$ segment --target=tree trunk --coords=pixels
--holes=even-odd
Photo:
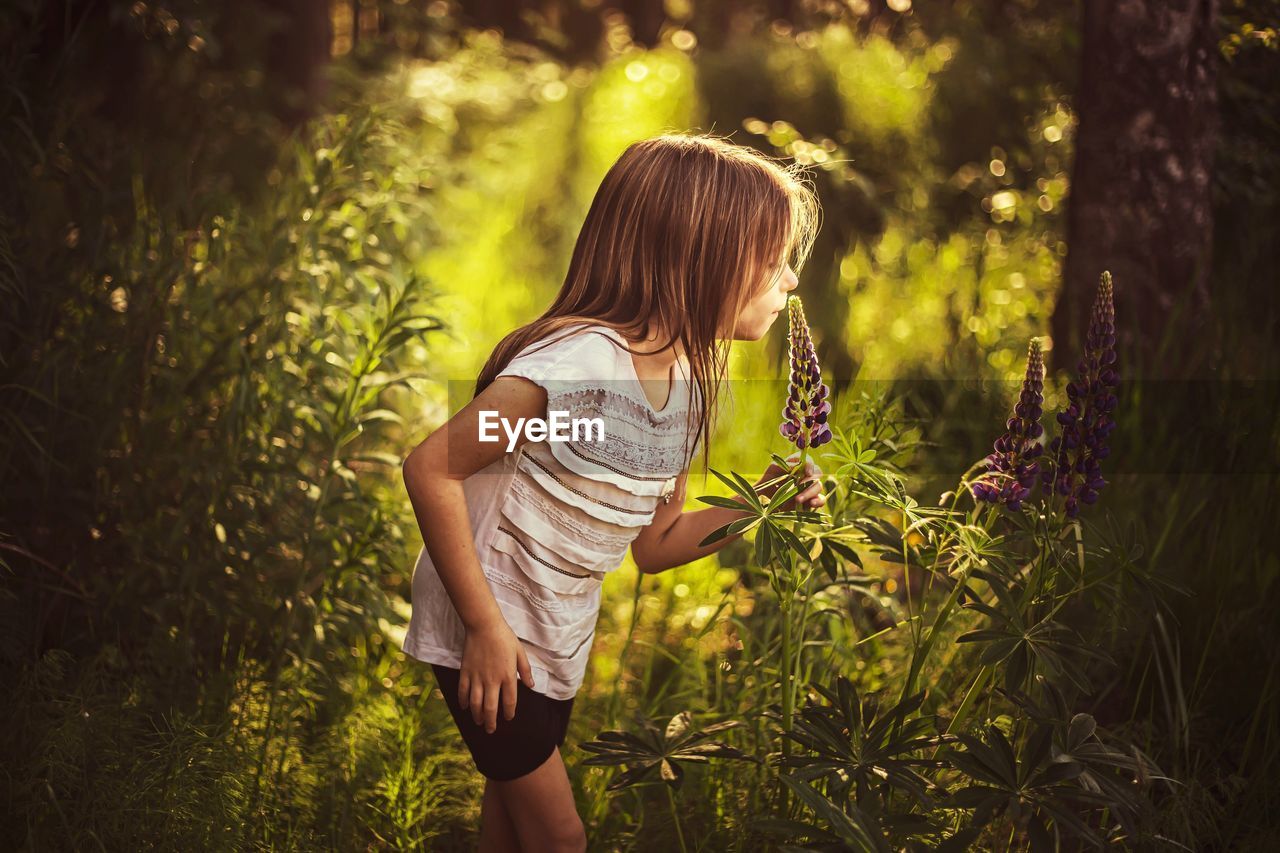
[[[296,128],[315,114],[327,90],[324,69],[330,59],[332,32],[329,4],[310,0],[268,0],[264,3],[243,4],[242,13],[247,15],[260,14],[260,10],[252,7],[263,5],[281,18],[281,26],[270,34],[266,44],[265,69],[270,78],[281,89],[281,102],[275,111],[287,128]],[[359,6],[356,2],[353,6],[352,42],[354,46],[359,36]]]
[[[1083,346],[1091,304],[1101,271],[1109,268],[1114,273],[1118,344],[1126,377],[1169,378],[1188,375],[1195,367],[1190,361],[1210,308],[1208,280],[1212,230],[1211,179],[1216,120],[1217,0],[1087,0],[1083,8],[1082,67],[1076,105],[1079,123],[1067,221],[1068,251],[1060,296],[1052,320],[1052,367],[1073,370]]]

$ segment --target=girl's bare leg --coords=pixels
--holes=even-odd
[[[516,830],[497,789],[498,783],[493,780],[486,779],[481,811],[481,824],[478,853],[520,853],[521,849],[517,839]]]
[[[569,780],[558,747],[542,765],[533,771],[517,779],[495,783],[508,813],[515,827],[520,846],[523,850],[553,853],[583,853],[586,849],[586,836],[584,826],[577,812]]]

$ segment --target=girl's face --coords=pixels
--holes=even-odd
[[[780,274],[775,277],[774,281],[745,304],[737,319],[731,340],[754,341],[762,339],[773,323],[786,308],[788,295],[798,286],[798,279],[787,262]]]

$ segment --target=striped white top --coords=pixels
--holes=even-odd
[[[647,400],[621,334],[606,326],[578,324],[523,349],[499,375],[527,377],[547,390],[549,411],[566,411],[569,418],[600,418],[604,427],[604,441],[529,442],[464,480],[463,486],[478,557],[503,616],[524,645],[534,678],[533,689],[557,700],[574,697],[583,681],[599,610],[601,586],[605,574],[619,567],[631,542],[652,519],[658,503],[673,492],[676,478],[697,452],[698,436],[685,433],[696,388],[689,380],[687,359],[678,360],[667,403],[658,411]],[[412,582],[412,616],[402,649],[415,659],[457,668],[461,663],[465,630],[424,546],[417,559]]]

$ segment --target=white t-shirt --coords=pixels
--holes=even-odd
[[[604,428],[604,440],[584,429],[575,441],[530,441],[464,480],[464,491],[478,558],[503,616],[524,645],[537,691],[556,699],[573,698],[583,681],[599,610],[602,579],[621,564],[632,541],[653,518],[657,504],[673,493],[676,478],[696,453],[700,442],[688,420],[695,391],[684,356],[677,362],[668,399],[661,411],[648,402],[621,334],[607,326],[578,324],[526,347],[498,375],[526,377],[548,391],[548,412],[564,411],[570,424],[575,418],[599,418]],[[412,616],[402,649],[415,659],[460,668],[466,631],[425,547],[417,558],[412,581]],[[505,447],[506,432],[496,431]]]

